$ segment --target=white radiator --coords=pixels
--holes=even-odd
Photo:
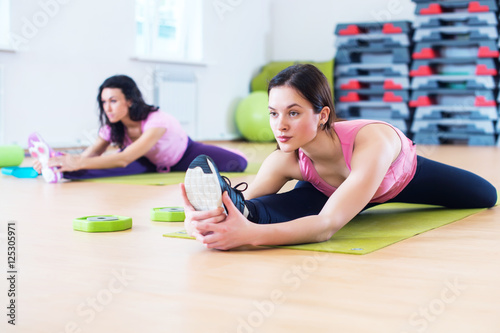
[[[159,70],[155,74],[155,103],[161,110],[174,116],[181,124],[190,137],[195,140],[198,138],[197,111],[197,79],[195,74],[191,72],[172,72]]]

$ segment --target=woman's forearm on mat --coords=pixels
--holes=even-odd
[[[121,167],[125,167],[129,164],[135,160],[125,154],[121,153],[116,153],[114,154],[97,156],[89,157],[84,157],[82,156],[78,164],[80,169],[104,169]]]
[[[99,137],[98,138],[94,144],[86,148],[80,155],[80,156],[85,157],[90,157],[99,156],[103,154],[106,150],[109,147],[110,143]]]

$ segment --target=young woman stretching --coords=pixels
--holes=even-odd
[[[336,121],[333,102],[326,78],[313,65],[295,65],[284,70],[271,80],[268,88],[270,121],[279,148],[267,157],[257,175],[245,193],[245,201],[241,192],[233,188],[219,175],[213,162],[207,156],[200,156],[195,159],[186,174],[185,184],[181,185],[186,214],[185,226],[188,232],[207,247],[226,250],[243,245],[275,245],[305,243],[326,241],[361,211],[374,205],[386,202],[401,202],[439,205],[452,208],[474,208],[495,206],[497,198],[496,189],[484,179],[467,171],[433,161],[416,155],[416,146],[400,130],[385,122],[370,120]],[[288,192],[276,194],[286,182],[293,179],[299,180],[296,187]]]
[[[153,172],[186,171],[189,165],[196,156],[203,154],[210,156],[221,171],[243,172],[248,164],[246,158],[241,154],[218,147],[204,144],[191,140],[174,117],[161,111],[156,107],[146,104],[136,84],[130,77],[123,75],[117,75],[106,79],[100,87],[97,100],[99,106],[101,127],[97,141],[80,155],[73,155],[51,156],[46,167],[42,167],[43,163],[39,161],[35,163],[35,167],[39,172],[43,170],[49,172],[47,168],[57,168],[55,172],[62,172],[65,179],[80,179],[137,174],[147,172]],[[119,153],[102,155],[111,143],[116,144],[120,149]],[[30,138],[30,147],[37,145],[44,144],[40,137],[33,134]],[[35,153],[39,160],[43,160],[40,155],[35,148]],[[48,147],[40,151],[49,151]]]

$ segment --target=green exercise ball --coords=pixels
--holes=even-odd
[[[267,92],[263,91],[255,91],[241,101],[238,106],[236,112],[236,124],[238,129],[245,139],[252,142],[270,142],[274,140],[274,136],[269,123],[268,98]]]
[[[0,168],[4,167],[8,167],[19,166],[23,162],[24,158],[24,150],[21,146],[15,145],[0,145]]]

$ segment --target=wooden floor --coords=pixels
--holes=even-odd
[[[146,186],[74,182],[47,184],[41,179],[19,179],[0,175],[1,268],[0,291],[0,332],[176,332],[244,332],[367,332],[398,333],[429,332],[500,333],[500,208],[495,208],[363,256],[321,253],[281,249],[242,250],[225,252],[206,249],[196,241],[161,237],[165,233],[182,229],[182,223],[152,222],[149,217],[150,208],[181,205],[178,186]],[[483,176],[500,189],[500,147],[427,146],[418,148],[423,156],[470,170]],[[113,214],[133,217],[133,229],[124,232],[96,234],[72,231],[73,218],[96,214]],[[16,223],[17,242],[16,327],[7,324],[10,287],[6,251],[8,221]],[[253,160],[259,160],[273,149],[273,145],[248,145],[234,143],[233,147],[241,149]],[[250,181],[252,177],[244,177],[240,180]]]

